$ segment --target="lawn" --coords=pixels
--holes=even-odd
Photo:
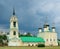
[[[0,47],[0,49],[60,49],[60,45],[59,47]]]

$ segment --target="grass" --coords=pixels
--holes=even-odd
[[[60,46],[56,47],[0,47],[0,49],[60,49]]]

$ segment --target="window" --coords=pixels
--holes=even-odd
[[[16,27],[16,22],[13,22],[13,26]]]
[[[45,40],[48,41],[48,39]]]
[[[55,42],[55,39],[54,40]]]
[[[13,35],[16,35],[16,31],[15,32],[14,30]]]
[[[30,46],[30,44],[27,45]]]
[[[52,39],[49,40],[52,41]]]

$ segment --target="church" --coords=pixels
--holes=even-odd
[[[57,37],[57,33],[55,31],[55,27],[53,25],[52,30],[52,32],[49,31],[49,25],[48,24],[44,24],[44,32],[42,32],[42,28],[39,28],[39,32],[37,36],[38,37],[19,37],[19,33],[18,35],[19,31],[18,27],[19,29],[18,24],[18,20],[16,15],[15,14],[15,10],[13,8],[13,14],[10,19],[10,29],[9,36],[7,36],[8,38],[8,46],[37,46],[39,44],[44,44],[46,46],[58,46]]]
[[[56,34],[54,23],[51,28],[52,30],[51,32],[50,27],[50,25],[46,22],[43,27],[43,32],[41,27],[40,29],[39,27],[39,32],[37,36],[38,37],[42,37],[45,41],[45,46],[58,46],[57,33]]]

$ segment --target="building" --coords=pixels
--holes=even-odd
[[[56,34],[54,23],[51,28],[52,28],[52,32],[50,29],[50,25],[46,22],[43,27],[43,32],[41,27],[40,29],[39,27],[39,32],[37,36],[38,37],[40,37],[44,39],[45,41],[45,46],[58,46],[57,33]]]
[[[13,14],[11,18],[10,19],[10,30],[8,38],[8,46],[35,46],[39,44],[45,44],[45,42],[43,38],[39,37],[19,37],[18,32],[19,32],[18,25],[18,20],[15,14],[15,10],[13,8]]]
[[[0,35],[5,35],[7,34],[3,31],[0,31]]]

